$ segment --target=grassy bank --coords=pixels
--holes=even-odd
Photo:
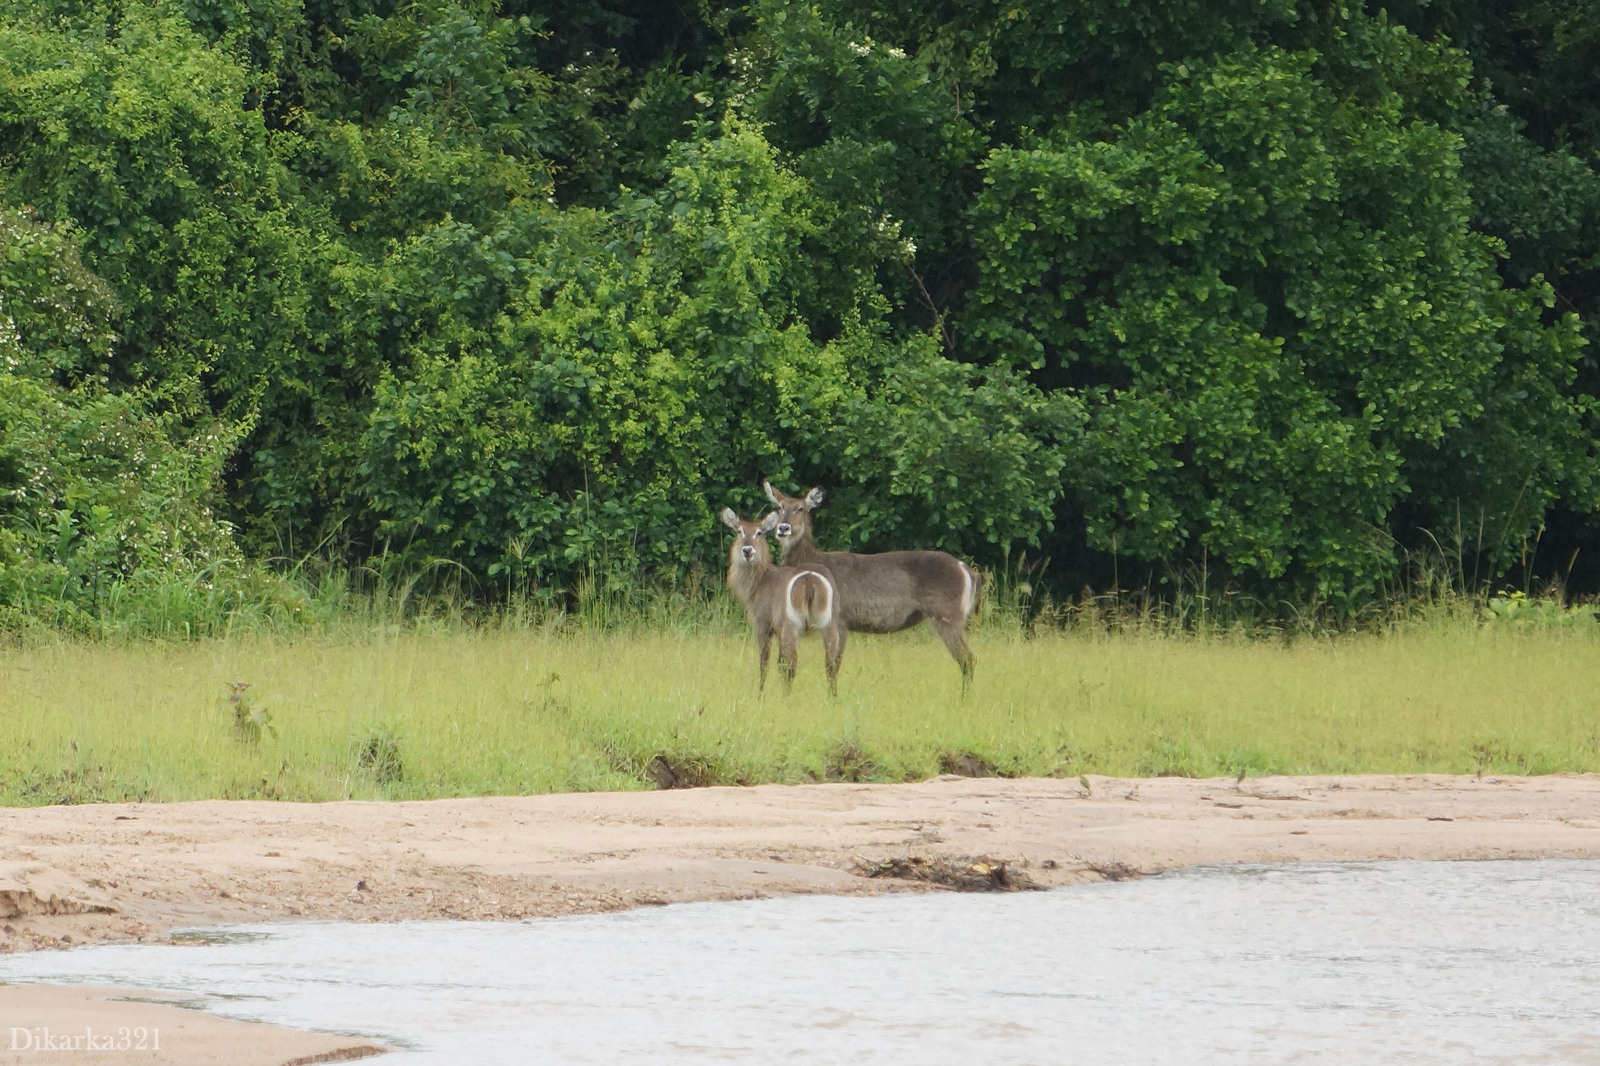
[[[837,700],[824,697],[818,644],[807,640],[793,693],[756,691],[752,644],[732,623],[699,630],[361,631],[290,638],[266,635],[187,643],[50,643],[0,650],[0,803],[13,804],[220,797],[293,799],[394,798],[649,787],[670,774],[687,783],[922,779],[967,754],[1006,774],[1113,775],[1428,771],[1532,773],[1600,770],[1600,626],[1529,628],[1446,620],[1373,634],[1271,640],[1132,632],[1051,631],[1027,640],[1016,627],[989,625],[974,634],[980,669],[970,696],[959,697],[956,668],[928,632],[850,639]]]

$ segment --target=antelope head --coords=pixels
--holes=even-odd
[[[776,514],[770,514],[760,521],[747,520],[740,517],[730,508],[725,507],[720,514],[722,522],[736,534],[730,552],[730,567],[749,566],[760,570],[771,564],[770,552],[765,535],[778,524]]]
[[[802,497],[790,497],[776,491],[767,480],[762,482],[763,490],[777,509],[766,517],[774,521],[771,528],[781,545],[786,546],[787,542],[800,543],[810,535],[812,527],[811,512],[823,503],[823,491],[816,487],[812,488]]]

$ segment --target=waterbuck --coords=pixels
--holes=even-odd
[[[796,672],[798,639],[809,628],[819,631],[824,645],[829,692],[836,695],[838,673],[846,634],[838,608],[840,598],[833,577],[824,565],[773,566],[765,535],[778,523],[774,514],[759,522],[742,519],[730,508],[723,508],[720,520],[737,534],[730,551],[727,583],[748,613],[753,626],[759,652],[760,688],[764,689],[772,634],[778,634],[779,662],[787,684]]]
[[[975,659],[965,638],[965,623],[982,596],[982,577],[968,566],[944,551],[912,550],[870,554],[819,550],[813,542],[811,512],[824,501],[821,488],[813,488],[802,498],[785,496],[764,480],[762,489],[778,509],[767,516],[780,545],[780,562],[785,565],[827,567],[837,583],[842,618],[847,629],[885,634],[906,629],[926,619],[961,668],[963,690],[971,680]]]

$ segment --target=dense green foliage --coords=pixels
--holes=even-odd
[[[228,526],[215,520],[207,506],[218,470],[238,438],[215,427],[187,430],[165,411],[159,396],[144,388],[107,389],[103,374],[118,305],[108,289],[79,263],[72,232],[46,226],[27,213],[0,210],[0,274],[6,282],[0,320],[0,627],[28,615],[78,629],[103,607],[107,595],[136,596],[179,576],[209,582],[233,577],[237,554]]]
[[[837,546],[943,545],[991,564],[1025,547],[1069,581],[1106,581],[1116,561],[1174,567],[1198,560],[1260,597],[1356,606],[1393,578],[1407,547],[1452,541],[1497,575],[1558,515],[1567,550],[1600,542],[1594,325],[1600,318],[1600,14],[1582,0],[1435,0],[1390,8],[1288,0],[1073,0],[667,4],[621,0],[131,0],[0,0],[0,611],[55,617],[98,609],[109,583],[244,579],[243,558],[448,561],[479,590],[566,588],[581,576],[667,579],[720,557],[717,507],[759,508],[758,479],[830,488],[822,535]]]

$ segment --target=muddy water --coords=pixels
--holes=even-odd
[[[100,947],[0,959],[0,981],[68,981],[183,990],[215,1013],[379,1037],[405,1049],[386,1060],[399,1066],[426,1063],[1063,1063],[1600,1063],[1600,860],[1208,868],[1137,881],[1004,896],[809,897],[744,903],[693,905],[515,924],[419,923],[386,926],[315,923],[240,928],[208,947]]]

